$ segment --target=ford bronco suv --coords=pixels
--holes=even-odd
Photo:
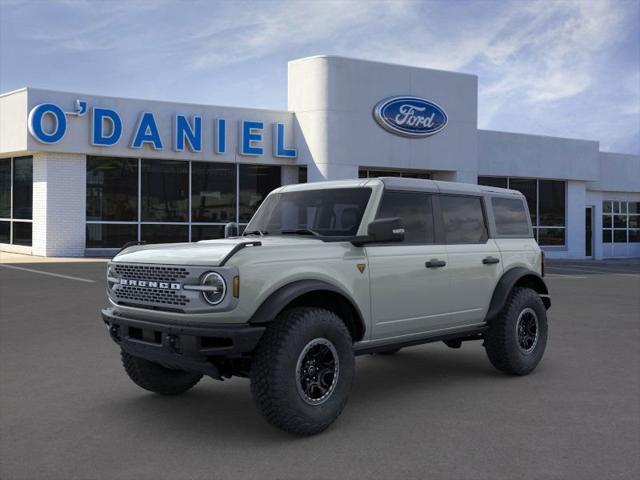
[[[489,359],[496,368],[511,375],[528,375],[541,360],[547,341],[547,316],[550,300],[543,278],[543,256],[534,238],[525,197],[520,192],[491,187],[405,178],[379,178],[283,186],[267,196],[240,237],[235,224],[227,225],[228,238],[183,244],[135,245],[121,250],[108,265],[107,290],[110,305],[101,312],[111,337],[120,348],[125,371],[142,388],[164,395],[180,394],[195,386],[204,375],[220,380],[233,376],[248,377],[259,410],[275,427],[306,436],[326,429],[344,409],[354,376],[354,356],[362,354],[394,354],[404,347],[437,341],[458,349],[466,341],[482,341]]]

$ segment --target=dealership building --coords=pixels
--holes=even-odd
[[[47,256],[80,256],[109,255],[131,240],[152,243],[192,241],[222,237],[227,221],[245,225],[267,194],[278,186],[300,182],[386,176],[402,176],[482,184],[520,190],[527,198],[536,237],[550,258],[604,258],[640,256],[640,156],[599,151],[599,141],[478,130],[478,78],[473,75],[329,56],[315,56],[288,63],[288,108],[284,111],[238,108],[99,96],[26,88],[0,95],[0,250]]]

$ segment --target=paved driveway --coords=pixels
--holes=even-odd
[[[312,438],[296,438],[268,426],[255,411],[246,379],[233,379],[222,383],[206,380],[181,398],[162,398],[139,389],[123,374],[116,346],[110,341],[98,313],[104,300],[104,263],[0,264],[0,479],[15,479],[249,479],[253,478],[322,479],[404,478],[497,479],[579,479],[640,478],[640,262],[553,263],[547,276],[553,297],[548,352],[536,372],[520,379],[505,376],[492,369],[479,342],[465,343],[461,350],[450,350],[441,343],[407,349],[392,357],[372,356],[358,357],[355,387],[345,412],[329,431]]]

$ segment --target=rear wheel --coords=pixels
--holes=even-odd
[[[351,337],[348,330],[340,318],[332,312],[318,308],[300,307],[283,312],[269,325],[256,350],[251,369],[251,389],[259,411],[270,423],[283,430],[300,435],[311,435],[323,431],[339,416],[345,405],[351,388],[354,371],[354,357]]]
[[[182,394],[197,384],[202,377],[202,374],[178,370],[170,369],[156,363],[137,357],[131,355],[121,350],[122,362],[126,372],[131,380],[136,384],[142,388],[163,395],[173,395]]]
[[[494,367],[506,373],[516,375],[525,375],[531,372],[539,363],[544,353],[546,347],[548,330],[546,310],[539,296],[533,289],[517,287],[512,291],[506,304],[499,316],[490,323],[489,328],[485,335],[485,345],[487,354]]]

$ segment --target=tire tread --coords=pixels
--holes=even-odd
[[[340,318],[332,312],[321,308],[303,307],[297,307],[283,312],[269,325],[260,342],[254,356],[251,369],[251,390],[260,413],[273,425],[285,431],[300,435],[313,435],[319,433],[329,427],[341,412],[346,402],[342,403],[336,415],[323,422],[311,422],[286,404],[287,393],[282,382],[276,381],[289,373],[278,370],[282,368],[282,362],[277,361],[277,356],[285,354],[288,344],[292,338],[300,333],[309,322],[318,319],[339,329],[341,335],[351,343],[351,337],[348,330]]]

